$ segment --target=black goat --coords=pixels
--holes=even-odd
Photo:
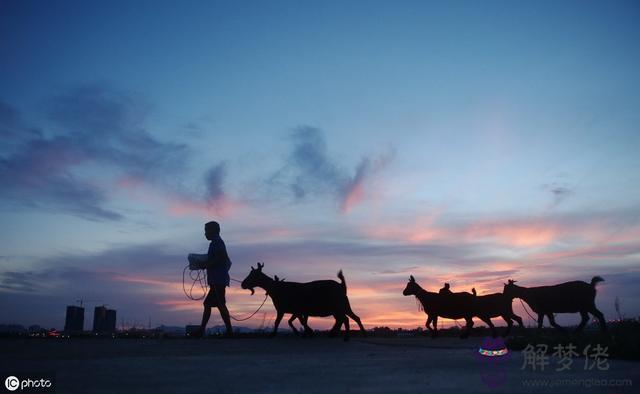
[[[402,294],[406,296],[413,295],[420,301],[427,316],[426,327],[431,333],[432,337],[437,336],[437,323],[438,315],[445,318],[456,319],[464,318],[466,322],[466,328],[461,334],[461,338],[467,338],[474,324],[472,319],[473,315],[473,295],[467,292],[442,295],[438,293],[426,291],[421,286],[417,284],[413,276],[410,276],[409,281]],[[433,328],[430,326],[433,322]]]
[[[538,316],[538,329],[542,328],[544,318],[546,314],[551,325],[559,330],[564,331],[564,328],[557,324],[554,317],[554,313],[581,313],[581,321],[574,332],[580,332],[589,320],[589,312],[598,319],[602,331],[606,333],[606,323],[603,314],[595,307],[596,284],[605,280],[598,276],[594,276],[590,283],[582,281],[573,281],[551,286],[546,286],[526,288],[516,285],[513,279],[504,284],[503,294],[510,299],[519,298],[525,301]]]
[[[508,325],[502,336],[506,337],[512,328],[513,324],[512,319],[517,321],[520,327],[523,328],[523,320],[512,311],[512,299],[501,293],[497,293],[480,296],[477,296],[475,289],[472,289],[472,292],[475,297],[473,303],[473,314],[478,317],[490,327],[494,338],[496,334],[495,328],[491,321],[491,318],[496,317],[502,317]]]
[[[501,316],[509,325],[502,336],[507,336],[513,326],[512,319],[516,320],[521,328],[524,324],[521,318],[513,313],[511,305],[512,300],[499,293],[481,296],[477,296],[475,289],[472,289],[472,294],[467,292],[452,293],[448,284],[438,293],[430,292],[423,289],[416,283],[414,277],[410,276],[409,282],[403,292],[404,295],[414,295],[419,299],[428,318],[426,323],[427,329],[431,330],[433,338],[437,335],[437,316],[454,319],[464,318],[467,323],[466,330],[461,334],[462,338],[467,337],[474,324],[472,319],[475,315],[490,327],[494,338],[498,335],[490,318]],[[433,331],[430,326],[432,322],[434,326]]]
[[[291,314],[291,315],[288,321],[289,326],[296,335],[300,335],[298,329],[293,325],[293,321],[298,318],[303,327],[304,331],[303,336],[313,336],[313,330],[309,327],[307,323],[309,317],[302,314]],[[274,275],[274,282],[284,282],[285,278],[280,279],[277,275]]]
[[[330,333],[336,333],[344,323],[345,329],[345,340],[349,339],[349,322],[347,316],[351,317],[359,326],[364,336],[366,332],[359,318],[351,309],[347,295],[346,283],[341,270],[338,274],[341,283],[331,280],[323,280],[304,283],[276,281],[262,272],[263,264],[259,262],[257,268],[251,267],[250,273],[241,283],[242,289],[250,289],[253,295],[255,287],[263,288],[271,298],[277,312],[274,329],[271,335],[275,337],[279,325],[285,313],[292,313],[291,321],[298,317],[307,331],[306,320],[308,316],[333,316],[336,321]]]

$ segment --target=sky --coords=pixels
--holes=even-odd
[[[410,274],[427,290],[437,291],[446,280],[454,291],[500,292],[508,278],[528,287],[603,276],[595,302],[609,320],[618,317],[613,302],[618,298],[623,316],[640,316],[640,53],[640,6],[634,1],[445,2],[413,1],[230,1],[60,1],[56,2],[0,0],[0,322],[63,328],[65,307],[83,300],[88,309],[104,304],[118,311],[118,326],[198,324],[203,305],[184,296],[181,277],[188,253],[205,253],[204,222],[218,220],[232,261],[231,278],[242,280],[258,261],[265,262],[264,272],[291,281],[334,279],[341,268],[345,273],[351,305],[366,325],[413,328],[424,324],[425,316],[402,292]],[[244,317],[259,307],[265,292],[249,293],[233,281],[226,295],[232,316]],[[269,300],[260,314],[242,325],[256,328],[274,321],[274,309]],[[331,318],[312,318],[312,328],[331,327]],[[577,324],[578,314],[561,316],[560,323]],[[519,302],[514,301],[515,312],[530,321]],[[90,328],[92,311],[88,311],[84,328]],[[209,325],[222,324],[215,313]]]

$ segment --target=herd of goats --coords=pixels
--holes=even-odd
[[[465,339],[474,325],[473,317],[477,317],[489,326],[494,337],[498,334],[490,318],[501,317],[509,324],[502,336],[508,335],[514,320],[523,328],[523,320],[512,311],[512,299],[517,298],[525,301],[537,316],[538,329],[542,328],[545,315],[552,326],[560,330],[565,330],[554,320],[554,313],[580,313],[581,321],[575,332],[581,331],[589,320],[589,313],[598,319],[602,331],[606,333],[606,324],[603,314],[595,307],[596,283],[605,280],[598,276],[593,277],[590,283],[582,281],[573,281],[551,286],[532,287],[528,288],[519,286],[512,280],[504,284],[503,292],[478,296],[473,288],[472,293],[464,292],[451,292],[448,284],[438,292],[425,291],[411,275],[403,292],[405,296],[415,296],[420,302],[427,317],[426,326],[434,338],[437,334],[437,318],[464,319],[467,327],[460,336]],[[347,295],[346,282],[341,270],[338,274],[339,282],[332,280],[323,280],[301,283],[281,280],[276,276],[272,278],[262,272],[264,264],[258,263],[257,268],[251,267],[250,273],[241,283],[242,289],[249,289],[253,295],[255,287],[263,288],[271,298],[277,312],[274,329],[271,335],[275,335],[284,314],[290,314],[289,324],[295,334],[300,334],[293,323],[297,319],[302,324],[305,335],[312,335],[313,331],[307,324],[308,316],[324,317],[333,316],[336,322],[330,332],[335,335],[344,324],[346,341],[349,337],[349,317],[355,321],[365,336],[366,332],[360,318],[352,311]]]

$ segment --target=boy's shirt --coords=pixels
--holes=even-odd
[[[209,285],[222,285],[229,286],[230,281],[229,270],[232,264],[227,252],[225,243],[219,235],[211,240],[208,251],[209,261],[210,265],[207,269],[207,280]],[[218,256],[222,256],[222,262],[220,259]]]

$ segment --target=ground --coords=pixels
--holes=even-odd
[[[338,338],[319,337],[310,339],[283,336],[278,338],[194,339],[8,339],[0,341],[1,366],[3,374],[23,372],[54,371],[56,376],[56,393],[162,392],[167,393],[192,392],[368,392],[437,392],[450,389],[456,392],[540,392],[549,390],[548,384],[557,392],[585,392],[585,385],[590,385],[589,392],[633,392],[634,386],[601,387],[604,383],[619,385],[625,380],[636,386],[640,385],[640,362],[616,360],[608,360],[608,371],[584,371],[584,359],[576,358],[568,371],[556,372],[556,360],[552,358],[543,371],[522,370],[523,352],[512,352],[505,364],[506,382],[495,389],[482,382],[481,373],[495,375],[497,368],[476,354],[481,338],[466,339],[413,337],[405,338],[354,338],[346,343]]]

